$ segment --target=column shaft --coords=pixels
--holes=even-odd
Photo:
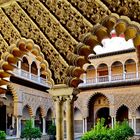
[[[136,117],[134,117],[133,124],[134,128],[133,126],[134,130],[134,134],[136,134]]]
[[[83,74],[83,80],[85,84],[87,80],[86,79],[86,73]]]
[[[66,117],[67,131],[67,140],[74,140],[74,111],[73,109],[74,107],[73,108],[74,104],[73,100],[69,99],[71,98],[67,98],[66,103]]]
[[[136,63],[136,78],[140,77],[139,76],[138,63]]]
[[[97,68],[95,68],[95,73],[96,83],[98,83],[98,77]]]
[[[85,131],[85,118],[83,118],[83,135]]]
[[[19,138],[20,138],[21,132],[21,119],[22,118],[18,117],[16,119],[16,137]]]
[[[126,76],[125,64],[123,64],[123,80],[125,80]]]
[[[15,128],[15,118],[12,114],[12,127]]]
[[[87,132],[87,118],[85,118],[85,132]]]
[[[64,129],[63,114],[63,101],[62,101],[58,99],[58,100],[55,101],[56,109],[56,139],[59,140],[64,140]]]
[[[46,135],[46,122],[45,117],[41,118],[43,119],[43,135]]]
[[[114,128],[114,117],[111,117],[111,122],[112,126],[111,124],[112,128]]]
[[[33,117],[31,118],[32,122],[32,126],[34,129],[35,125],[35,117]]]
[[[40,82],[40,68],[38,68],[38,75],[37,73],[38,77],[38,82]]]
[[[111,65],[108,69],[108,71],[109,81],[111,81],[111,74],[112,76],[111,71]]]
[[[131,123],[131,127],[134,131],[134,123],[133,118],[132,116]]]
[[[29,63],[29,77],[31,80],[31,65]]]

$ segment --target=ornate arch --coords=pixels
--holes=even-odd
[[[97,95],[102,95],[107,98],[107,99],[109,103],[109,105],[112,104],[112,103],[108,96],[105,94],[98,92],[97,92],[93,94],[88,98],[86,105],[88,109],[88,107],[90,102],[93,97]]]
[[[136,47],[138,58],[140,58],[140,52],[139,48],[140,44],[140,25],[137,23],[133,21],[129,21],[131,20],[127,17],[123,16],[120,17],[116,14],[111,14],[111,15],[104,18],[100,23],[95,25],[90,33],[87,33],[83,38],[82,42],[85,46],[86,45],[90,46],[90,49],[93,50],[93,48],[97,45],[101,44],[102,40],[106,38],[110,38],[111,36],[110,34],[112,30],[116,30],[115,31],[117,35],[118,36],[122,34],[124,34],[125,40],[133,39],[134,46]]]
[[[130,20],[128,17],[124,16],[120,16],[116,14],[110,14],[110,15],[103,18],[101,22],[95,25],[90,33],[85,34],[85,35],[82,40],[83,41],[79,43],[75,49],[75,52],[80,55],[85,57],[85,60],[88,59],[88,55],[92,52],[93,52],[93,48],[97,45],[101,45],[102,44],[102,40],[106,38],[111,38],[111,31],[114,29],[117,35],[118,36],[122,34],[124,34],[124,36],[126,41],[130,39],[132,39],[135,47],[136,49],[137,55],[140,62],[140,26],[139,24],[135,22]],[[76,71],[72,71],[69,66],[68,70],[70,74],[71,70],[73,75],[77,72]],[[82,61],[81,65],[78,66],[83,67],[83,65],[88,61]],[[83,73],[82,69],[80,74]],[[74,84],[76,82],[75,80]],[[78,83],[77,84],[78,86]]]
[[[38,110],[40,107],[40,112],[42,117],[46,116],[45,113],[46,115],[45,107],[43,105],[39,105],[35,110],[35,113],[34,114],[36,115],[37,108]]]
[[[75,102],[74,106],[74,110],[76,107],[80,112],[83,118],[84,118],[84,113],[80,106],[80,104],[79,106],[77,102]]]
[[[46,110],[46,117],[50,108],[51,111],[52,113],[53,118],[54,116],[55,118],[55,114],[54,107],[53,106],[49,106]]]
[[[132,112],[129,107],[129,106],[123,103],[124,104],[122,104],[118,107],[116,108],[115,112],[115,116],[116,116],[119,109],[123,106],[127,107],[131,114]]]
[[[8,83],[8,88],[11,92],[13,97],[14,102],[18,102],[19,100],[17,93],[17,92],[14,87],[11,83]]]
[[[31,106],[27,104],[23,106],[22,110],[22,112],[24,108],[27,107],[29,114],[32,118],[33,114],[33,110]]]
[[[48,63],[45,59],[43,54],[40,49],[38,45],[34,44],[33,40],[29,39],[22,38],[19,40],[14,44],[10,46],[9,47],[7,51],[8,52],[4,52],[1,57],[2,59],[0,61],[0,67],[3,73],[2,73],[3,75],[1,76],[6,77],[11,77],[9,76],[13,73],[10,72],[9,74],[9,71],[14,71],[12,70],[17,67],[16,66],[17,61],[21,60],[26,53],[28,55],[29,52],[35,55],[37,60],[39,60],[41,62],[40,67],[43,67],[44,71],[42,71],[42,73],[47,75],[48,80],[49,84],[51,84],[52,87],[54,84],[54,80],[53,82],[51,71],[49,70]],[[5,83],[6,84],[9,82]]]
[[[90,102],[94,96],[99,95],[97,94],[102,95],[105,97],[106,97],[106,98],[108,101],[111,113],[112,111],[113,113],[113,108],[110,107],[113,106],[114,102],[114,98],[111,98],[114,96],[109,97],[111,96],[103,93],[97,92],[93,94],[88,98],[86,103],[87,113],[88,115],[89,110],[89,106]]]

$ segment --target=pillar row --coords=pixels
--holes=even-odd
[[[77,98],[77,94],[81,93],[80,92],[80,90],[76,88],[73,88],[65,86],[58,86],[50,90],[50,92],[53,97],[55,103],[56,113],[56,139],[59,140],[64,140],[64,115],[63,117],[64,113],[63,107],[64,101],[66,104],[66,132],[67,140],[74,140],[74,102]]]

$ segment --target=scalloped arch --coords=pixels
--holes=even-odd
[[[51,109],[52,117],[55,117],[55,113],[54,108],[55,107],[51,106],[47,108],[46,113],[46,118],[48,114],[49,109],[50,111]]]
[[[76,109],[77,110],[79,111],[81,116],[82,116],[83,119],[84,117],[83,113],[79,106],[75,105],[74,108],[74,114]]]
[[[22,113],[25,107],[26,108],[27,107],[29,114],[32,118],[33,114],[33,110],[31,106],[27,104],[22,108]]]
[[[19,101],[17,93],[14,87],[10,82],[8,85],[8,87],[12,94],[14,102],[18,102]]]
[[[53,86],[54,84],[54,82],[51,76],[52,76],[50,69],[48,67],[49,64],[48,63],[45,59],[44,61],[44,56],[40,49],[38,45],[34,44],[34,41],[30,39],[20,38],[22,39],[16,40],[18,41],[14,44],[10,46],[9,45],[8,52],[3,53],[2,56],[3,59],[0,61],[0,65],[1,67],[5,72],[5,73],[10,70],[11,72],[16,66],[17,61],[21,60],[25,54],[29,55],[26,53],[31,52],[32,54],[32,50],[34,52],[35,50],[35,53],[33,53],[39,61],[40,59],[41,64],[44,64],[45,66],[44,73],[47,73],[48,75],[48,81],[49,85]]]
[[[97,92],[93,94],[87,99],[87,101],[86,105],[89,111],[89,106],[90,102],[94,96],[98,95],[102,95],[102,96],[106,97],[106,98],[108,101],[110,107],[111,102],[109,98],[104,94],[99,92]]]
[[[38,109],[40,109],[41,116],[44,117],[45,117],[45,113],[46,115],[45,110],[43,106],[44,105],[40,105],[36,108],[35,112],[35,116]]]
[[[97,45],[101,45],[102,47],[102,40],[107,38],[111,38],[111,31],[114,29],[117,35],[118,36],[122,34],[124,34],[125,39],[126,41],[130,39],[132,39],[135,47],[136,48],[137,56],[140,63],[140,24],[136,22],[130,20],[128,17],[124,16],[120,16],[116,14],[113,13],[103,18],[100,23],[97,23],[90,32],[85,34],[86,35],[82,38],[82,42],[79,42],[76,49],[76,54],[81,55],[84,55],[85,59],[86,60],[88,60],[88,54],[89,56],[90,52],[93,52],[93,48]],[[67,84],[69,85],[73,85],[77,86],[82,82],[77,78],[77,80],[74,76],[73,78],[66,79]],[[85,61],[79,66],[85,69],[85,66],[84,66],[88,61]],[[86,51],[86,55],[85,53],[82,54],[83,50]],[[89,51],[89,47],[90,45],[90,49]],[[70,67],[69,68],[70,70]]]
[[[115,114],[116,116],[118,111],[121,107],[123,107],[124,106],[128,108],[128,111],[130,111],[130,107],[129,109],[128,105],[124,104],[121,104],[117,109],[116,107]]]
[[[91,32],[86,34],[83,38],[82,43],[86,44],[84,45],[89,45],[92,50],[98,44],[102,44],[102,40],[106,38],[110,38],[110,34],[112,30],[116,30],[115,31],[117,35],[118,36],[122,34],[124,34],[125,39],[126,41],[130,39],[132,39],[135,47],[137,51],[138,59],[140,60],[140,28],[140,24],[139,24],[135,22],[130,20],[128,17],[124,16],[120,16],[116,14],[112,14],[108,16],[107,16],[99,23],[94,26]]]

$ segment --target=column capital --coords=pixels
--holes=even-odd
[[[62,96],[54,96],[52,97],[55,102],[59,101],[57,102],[63,102],[64,101],[64,97]]]
[[[36,116],[31,116],[31,118],[35,119]]]
[[[80,93],[80,89],[71,87],[66,86],[68,85],[62,84],[61,85],[57,85],[53,87],[53,88],[49,90],[49,93],[54,97],[55,96],[59,96],[72,95],[76,95]]]
[[[75,95],[67,95],[69,96],[64,96],[65,101],[73,102],[77,100],[78,97]]]

